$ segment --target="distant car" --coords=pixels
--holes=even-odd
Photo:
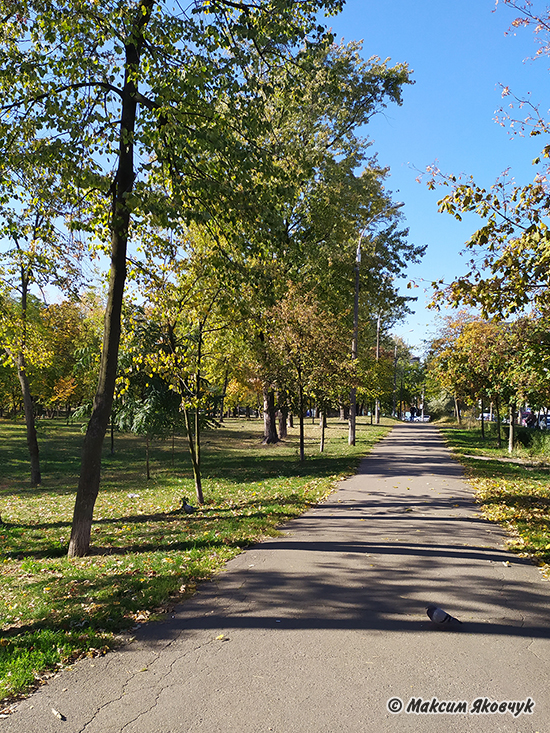
[[[426,414],[423,416],[418,416],[413,419],[414,422],[429,422],[430,420],[430,415],[426,415]]]

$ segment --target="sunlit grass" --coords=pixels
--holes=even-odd
[[[467,470],[469,478],[476,490],[476,498],[486,518],[501,523],[510,533],[509,547],[513,550],[532,559],[543,567],[545,574],[550,575],[550,467],[544,454],[535,454],[533,450],[517,449],[510,460],[507,450],[496,448],[496,439],[482,440],[480,430],[467,430],[455,428],[441,428],[445,438]],[[480,455],[490,460],[479,460]]]
[[[341,478],[355,472],[359,460],[390,428],[371,426],[365,418],[359,421],[356,447],[347,445],[347,424],[334,421],[328,426],[326,452],[318,453],[319,427],[307,423],[306,462],[299,463],[297,429],[285,442],[272,446],[261,445],[262,424],[259,420],[231,419],[220,429],[204,433],[203,462],[205,504],[190,516],[179,511],[180,499],[185,496],[194,504],[194,491],[186,443],[182,438],[153,444],[151,459],[152,479],[145,480],[144,440],[135,436],[115,436],[115,451],[112,456],[108,439],[105,446],[101,490],[96,504],[92,534],[92,554],[85,558],[68,560],[66,556],[78,473],[82,435],[79,426],[68,426],[59,421],[40,421],[39,428],[43,477],[43,486],[31,489],[23,424],[0,421],[2,456],[0,464],[0,540],[3,553],[0,564],[0,699],[10,698],[34,685],[44,674],[85,655],[102,654],[117,644],[119,634],[166,611],[194,590],[195,584],[220,569],[226,561],[260,538],[276,534],[278,526],[324,498]]]

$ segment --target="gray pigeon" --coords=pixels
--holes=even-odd
[[[453,623],[463,623],[456,618],[452,616],[442,609],[434,604],[430,604],[427,608],[427,614],[432,622],[438,625],[448,624]]]
[[[191,514],[195,512],[197,510],[193,506],[189,504],[187,498],[183,497],[181,500],[181,509],[183,509],[187,514]]]

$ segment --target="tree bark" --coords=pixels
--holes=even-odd
[[[357,408],[356,401],[356,388],[352,387],[350,391],[350,402],[349,417],[348,444],[351,446],[355,446],[356,442],[356,412]]]
[[[289,415],[288,395],[283,389],[277,393],[277,400],[279,409],[278,414],[278,432],[280,440],[285,439],[288,435],[287,423]]]
[[[301,374],[299,374],[299,382],[300,380],[299,389],[299,446],[300,462],[303,462],[305,459],[305,451],[304,428],[304,406],[303,391],[303,387],[301,383]]]
[[[221,398],[220,405],[220,422],[223,422],[224,418],[224,404],[228,385],[229,377],[229,367],[226,367],[225,375],[224,380],[224,385]]]
[[[188,409],[184,407],[184,411],[189,449],[192,463],[197,501],[199,505],[204,504],[200,463],[200,455],[197,451],[197,447],[193,435],[192,423],[190,418]]]
[[[155,0],[141,0],[137,9],[136,19],[125,44],[126,65],[119,133],[119,155],[118,166],[112,188],[111,257],[109,284],[98,385],[83,447],[80,476],[74,510],[68,557],[80,557],[88,554],[94,506],[99,492],[102,448],[112,407],[117,369],[121,327],[121,314],[126,273],[126,255],[131,211],[127,200],[134,186],[134,132],[137,115],[137,108],[135,75],[139,68],[144,29],[149,21]]]
[[[346,422],[348,419],[349,412],[347,407],[346,406],[343,401],[339,401],[339,421],[342,422]]]
[[[29,383],[26,372],[26,367],[24,355],[21,352],[16,359],[17,374],[21,386],[26,426],[26,436],[30,459],[31,479],[31,485],[36,486],[41,483],[41,476],[39,450],[36,427],[33,402]]]
[[[263,400],[264,406],[263,410],[264,418],[264,435],[263,444],[273,444],[278,442],[279,438],[277,432],[276,422],[275,399],[274,391],[267,386],[264,386],[263,393]]]
[[[515,411],[515,406],[512,402],[509,406],[509,426],[508,449],[508,453],[512,453],[514,445],[514,441]]]
[[[320,440],[320,452],[324,452],[325,444],[326,417],[326,411],[323,409],[320,414],[321,439]]]
[[[27,444],[29,452],[31,476],[31,485],[36,486],[41,483],[40,461],[36,427],[34,407],[26,369],[26,361],[24,353],[27,337],[27,305],[30,276],[29,272],[22,265],[20,269],[21,281],[21,313],[23,332],[19,353],[16,355],[6,348],[5,350],[7,354],[15,364],[21,389],[25,419]]]
[[[288,434],[287,427],[288,412],[288,408],[284,405],[279,407],[279,421],[278,419],[279,427],[279,439],[282,440],[286,438]]]

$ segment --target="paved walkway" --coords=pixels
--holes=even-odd
[[[264,733],[306,733],[465,732],[548,733],[550,729],[550,586],[535,567],[504,550],[504,538],[497,526],[484,522],[472,502],[472,492],[433,426],[414,424],[397,426],[362,463],[358,475],[343,482],[328,501],[287,525],[282,537],[257,545],[228,563],[226,570],[207,583],[166,622],[144,626],[133,644],[103,658],[80,662],[21,703],[15,713],[0,722],[0,733]],[[428,602],[436,602],[464,621],[463,625],[447,630],[434,628],[424,612]],[[536,703],[532,713],[490,712],[490,702],[529,701]],[[452,702],[462,703],[468,712],[420,712]],[[394,697],[403,700],[404,711],[391,714],[386,703]],[[418,712],[404,712],[413,697],[416,701]],[[66,720],[55,718],[52,708],[62,713]]]

